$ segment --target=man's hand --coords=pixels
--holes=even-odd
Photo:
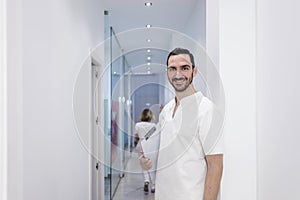
[[[140,166],[141,166],[143,170],[150,170],[152,167],[152,161],[148,158],[145,157],[143,152],[140,152],[139,156]]]

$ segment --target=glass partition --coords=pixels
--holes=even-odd
[[[121,45],[119,44],[118,39],[114,33],[113,28],[110,28],[110,65],[111,95],[111,131],[110,136],[111,141],[110,152],[110,192],[112,199],[118,186],[120,180],[124,175],[125,166],[127,161],[129,157],[129,151],[131,130],[130,119],[130,103],[129,95],[130,87],[130,82],[127,74],[124,73],[128,71],[128,67],[125,56],[122,51]]]

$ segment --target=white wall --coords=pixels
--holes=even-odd
[[[247,200],[252,200],[256,199],[256,87],[255,44],[255,0],[220,0],[219,5],[220,13],[220,72],[225,90],[226,102],[226,115],[224,131],[225,141],[225,146],[224,169],[222,191],[222,200],[236,200],[240,199]]]
[[[22,93],[23,95],[22,87],[23,79],[22,72],[23,74],[22,57],[23,53],[22,38],[22,0],[12,0],[7,2],[7,11],[6,16],[7,28],[6,32],[7,36],[7,82],[7,143],[7,198],[19,200],[23,198],[23,160],[22,156],[23,144],[23,98]]]
[[[300,111],[300,81],[299,77],[300,71],[300,63],[299,59],[300,45],[300,16],[299,12],[300,8],[300,2],[296,0],[278,1],[280,0],[266,0],[264,1],[257,1],[257,69],[257,123],[258,155],[258,200],[263,200],[270,199],[274,200],[289,199],[300,199],[299,184],[300,186],[300,153],[299,149],[300,133],[299,121]]]
[[[13,18],[7,21],[11,25],[9,42],[13,51],[9,52],[11,56],[8,63],[11,68],[9,74],[11,86],[9,95],[11,107],[17,105],[10,113],[14,114],[11,118],[9,127],[13,128],[10,132],[12,137],[8,145],[13,148],[9,163],[14,164],[8,167],[12,172],[8,173],[9,181],[19,181],[16,188],[11,187],[10,199],[23,199],[27,200],[42,199],[46,200],[61,199],[76,199],[80,200],[89,198],[89,166],[88,154],[84,149],[76,135],[73,119],[72,104],[72,93],[77,74],[83,61],[89,53],[89,49],[102,41],[103,37],[103,2],[95,0],[78,0],[74,1],[62,0],[45,1],[31,0],[18,1],[14,0],[9,6],[8,10]],[[17,175],[11,176],[13,171]],[[19,69],[14,71],[14,66]]]
[[[7,94],[7,78],[6,74],[7,70],[7,61],[6,54],[7,56],[6,39],[7,35],[6,34],[7,27],[6,18],[6,1],[2,0],[0,2],[0,199],[7,199],[7,134],[7,123],[6,125],[7,119],[7,100],[6,102]]]
[[[185,34],[192,38],[196,41],[203,47],[205,47],[206,43],[206,0],[198,0],[196,6],[195,4],[193,10],[190,11],[190,16],[184,29],[183,29]]]
[[[219,69],[219,19],[219,0],[206,0],[206,27],[205,29],[206,33],[206,37],[205,45],[207,53],[215,65],[216,68]]]

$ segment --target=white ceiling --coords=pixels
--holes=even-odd
[[[150,1],[142,0],[107,0],[107,9],[109,13],[108,17],[110,26],[112,26],[116,34],[120,44],[126,57],[127,62],[132,68],[132,73],[140,74],[141,73],[147,74],[150,68],[151,73],[162,73],[165,69],[165,62],[169,47],[171,36],[171,30],[183,32],[186,25],[192,13],[196,4],[199,3],[199,0],[148,0]],[[147,57],[151,55],[151,64],[147,66]],[[152,7],[147,7],[145,6],[145,2],[152,2]],[[153,28],[145,28],[146,24],[151,24]],[[150,47],[152,49],[151,53],[147,53],[146,49]],[[150,42],[146,41],[149,37],[152,41]]]

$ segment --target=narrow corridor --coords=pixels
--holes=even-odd
[[[125,173],[125,175],[121,180],[117,190],[114,196],[113,200],[154,200],[154,194],[149,191],[149,193],[144,193],[143,186],[143,177],[142,172],[140,168],[138,159],[137,154],[133,153],[132,152],[132,156],[130,157],[126,167],[126,171],[130,171]],[[135,173],[129,173],[131,172],[137,172]],[[139,172],[141,173],[136,173]]]

